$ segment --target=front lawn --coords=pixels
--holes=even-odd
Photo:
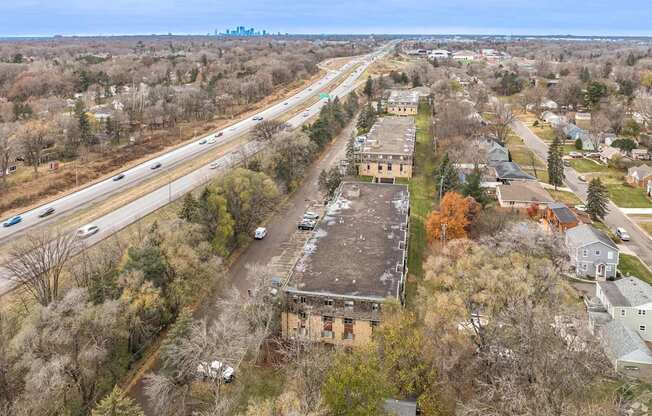
[[[637,277],[652,285],[652,273],[641,261],[638,257],[621,253],[619,257],[620,258],[618,268],[624,276],[632,276]]]
[[[578,196],[571,192],[559,190],[549,189],[545,189],[555,200],[564,204],[571,205],[577,205],[582,203]]]
[[[607,182],[606,186],[609,192],[610,197],[613,203],[619,207],[626,208],[652,208],[652,202],[647,196],[644,189],[632,187],[624,182],[617,183]]]
[[[572,168],[578,172],[583,173],[594,173],[594,172],[618,174],[620,172],[615,169],[603,164],[594,161],[589,159],[583,158],[579,158],[577,159],[572,159],[570,163]]]

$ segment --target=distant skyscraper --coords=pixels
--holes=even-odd
[[[226,29],[223,35],[232,36],[265,36],[268,34],[266,30],[256,31],[254,27],[248,28],[244,28],[246,27],[241,25],[236,27],[235,29]]]

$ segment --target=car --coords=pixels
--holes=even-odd
[[[151,168],[149,169],[154,170],[159,168],[163,165],[159,162],[157,162],[155,163],[149,167]]]
[[[304,112],[302,116],[305,118],[305,117],[309,117],[310,115],[307,111],[305,114]]]
[[[261,116],[256,116],[252,118],[252,120],[257,121],[262,121],[263,119],[263,117]]]
[[[630,237],[626,230],[624,228],[620,227],[619,227],[617,228],[616,229],[616,234],[621,241],[630,241]]]
[[[125,176],[126,175],[122,173],[117,175],[112,178],[113,181],[117,181],[122,180]]]
[[[584,175],[580,175],[579,177],[578,175],[578,180],[582,182],[586,182],[587,180],[585,176]]]
[[[210,162],[209,168],[212,169],[216,169],[222,166],[222,162],[220,161],[215,161],[211,163]]]
[[[198,143],[199,145],[203,145],[207,143],[207,139],[203,138],[205,139],[200,140]]]
[[[304,219],[312,220],[315,221],[320,218],[318,214],[311,211],[308,211],[304,213],[303,218]]]
[[[38,216],[41,218],[47,217],[55,212],[55,208],[53,207],[48,207],[41,211]]]
[[[569,156],[573,158],[581,158],[582,156],[582,152],[572,151],[568,153]]]
[[[283,105],[288,105],[288,102],[284,102]]]
[[[223,136],[223,132],[221,131],[217,133],[215,137],[219,137]]]
[[[301,230],[314,230],[314,229],[316,225],[316,221],[309,219],[303,219],[298,225],[298,229]]]
[[[563,160],[563,165],[566,167],[571,167],[571,163],[567,160]]]
[[[236,130],[236,127],[231,127],[229,130],[229,131],[233,131]]]
[[[574,206],[575,209],[581,212],[586,212],[587,208],[586,205],[582,204],[579,204]]]
[[[312,91],[312,88],[309,88],[308,91]]]
[[[265,227],[259,227],[255,230],[254,235],[254,239],[259,240],[261,240],[265,238],[267,234],[267,231]]]
[[[19,215],[17,215],[7,220],[3,223],[3,227],[9,227],[19,223],[22,221],[22,217]]]
[[[78,229],[76,234],[78,238],[83,238],[81,239],[87,238],[95,234],[99,231],[99,227],[96,225],[92,224],[88,224]]]
[[[210,363],[204,361],[199,363],[196,371],[197,375],[203,378],[207,378],[215,380],[220,376],[225,383],[230,383],[235,377],[235,370],[231,367],[222,363],[222,362],[215,360]]]
[[[213,144],[216,143],[216,138],[214,137],[210,137],[212,138],[209,138],[207,143],[209,144]]]

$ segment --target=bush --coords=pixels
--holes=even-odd
[[[578,150],[582,150],[583,148],[582,140],[578,138],[578,139],[575,140],[575,148]]]

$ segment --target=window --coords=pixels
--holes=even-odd
[[[306,319],[306,313],[304,311],[300,311],[298,315],[299,315],[299,319],[304,320]]]
[[[377,303],[372,303],[372,310],[374,311],[378,311],[379,309],[379,304]]]
[[[638,310],[638,315],[644,315],[642,316],[646,315],[646,310]]]
[[[333,317],[331,316],[322,316],[323,326],[322,333],[322,337],[331,338],[333,338],[333,333],[332,329]]]
[[[378,165],[378,171],[381,172],[382,172],[383,168],[381,164],[379,162]]]
[[[621,317],[625,317],[626,315],[626,311],[625,309],[621,309],[620,313]]]
[[[324,301],[324,305],[327,306],[333,306],[334,303],[332,299],[327,299]]]
[[[354,306],[354,302],[352,301],[345,301],[344,304],[345,308],[349,309],[353,309]]]
[[[371,164],[367,163],[366,168],[367,171],[370,170],[370,165]]]
[[[646,328],[646,326],[644,325],[640,325],[639,327],[639,331],[644,332],[645,332]]]
[[[387,164],[387,169],[388,171],[392,171],[392,164],[390,163]]]
[[[344,318],[344,324],[347,325],[352,325],[353,323],[353,319],[351,318]]]
[[[306,302],[306,297],[302,296],[300,298],[300,303],[305,304]]]
[[[586,249],[584,249],[582,253],[583,255],[583,257],[588,257],[588,250]]]
[[[399,171],[402,172],[403,172],[403,168],[404,170],[403,165],[404,164],[400,164],[399,167]]]
[[[380,322],[376,320],[372,320],[371,322],[371,326],[374,327],[378,327],[380,324]]]
[[[352,340],[354,338],[353,329],[353,324],[354,320],[351,318],[344,318],[344,331],[342,335],[342,339]]]
[[[587,264],[585,263],[582,264],[582,269],[583,271],[587,271]]]
[[[596,256],[600,256],[601,253],[600,250],[596,250],[595,253]]]
[[[613,258],[613,254],[615,254],[611,251],[608,251],[607,254],[607,258],[610,260],[614,259]]]

